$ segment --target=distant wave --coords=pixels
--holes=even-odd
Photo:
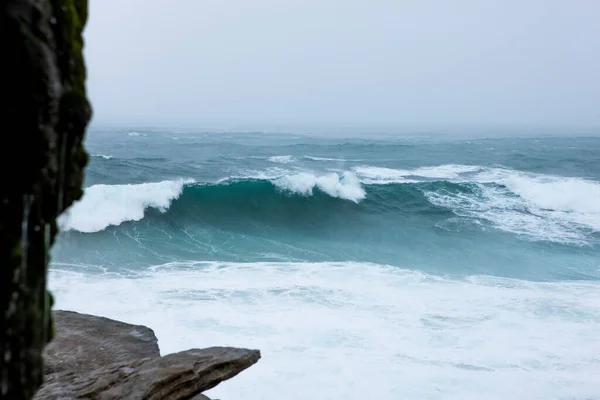
[[[360,161],[358,160],[347,160],[339,158],[334,158],[318,157],[312,156],[306,155],[308,156],[304,156],[305,159],[313,161],[336,161],[340,162],[351,161]]]
[[[92,157],[96,157],[101,158],[107,160],[113,159],[113,156],[111,155],[98,154],[94,154],[93,156],[92,154]]]
[[[491,227],[535,240],[545,240],[566,243],[585,243],[589,235],[600,231],[600,183],[580,178],[551,176],[499,168],[488,168],[477,166],[444,165],[404,170],[365,166],[341,173],[318,174],[306,172],[294,173],[280,169],[275,173],[225,179],[213,184],[201,184],[186,180],[168,181],[135,185],[95,185],[86,189],[83,199],[72,207],[61,219],[61,227],[65,230],[76,230],[82,232],[98,232],[112,225],[141,220],[149,208],[165,213],[174,201],[179,204],[178,215],[193,211],[196,218],[206,214],[241,215],[257,220],[276,218],[270,214],[284,214],[303,215],[307,218],[344,212],[349,214],[342,218],[354,218],[353,213],[393,213],[406,215],[415,212],[437,213],[444,211],[472,221],[486,221]],[[341,202],[356,204],[355,208],[343,206]]]
[[[293,162],[294,160],[293,156],[289,155],[285,155],[281,156],[273,156],[268,158],[268,161],[275,163],[287,164]]]
[[[409,170],[367,166],[356,167],[352,170],[362,178],[365,183],[374,184],[405,183],[410,182],[424,178],[435,179],[457,179],[463,174],[481,171],[483,167],[462,165],[440,165],[442,166],[425,167]]]
[[[142,133],[134,131],[130,131],[129,133],[128,131],[128,136],[134,137],[138,137],[142,136],[146,137],[149,134],[144,132]]]

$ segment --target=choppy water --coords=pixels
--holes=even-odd
[[[510,138],[500,139],[382,138],[378,139],[255,134],[211,134],[157,131],[91,131],[87,143],[91,156],[84,197],[61,221],[63,232],[54,250],[51,286],[57,294],[57,306],[149,325],[156,331],[163,353],[215,344],[261,348],[264,358],[248,371],[211,391],[216,398],[358,399],[569,399],[600,398],[600,144],[600,138]]]

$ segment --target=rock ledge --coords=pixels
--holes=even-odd
[[[230,379],[257,362],[261,356],[258,350],[223,347],[214,347],[203,349],[193,349],[160,357],[156,337],[151,329],[95,316],[57,310],[54,315],[56,323],[56,339],[46,348],[45,355],[47,368],[45,381],[35,399],[142,399],[155,400],[202,399],[201,393],[214,387],[224,380]]]

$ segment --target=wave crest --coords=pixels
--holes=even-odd
[[[172,202],[180,197],[187,185],[193,184],[194,180],[176,180],[150,183],[118,185],[94,185],[85,189],[83,198],[77,202],[59,218],[59,225],[63,231],[74,230],[85,233],[99,232],[110,226],[116,226],[128,221],[138,221],[144,218],[147,209],[152,208],[164,213],[168,210]],[[204,199],[211,198],[217,191],[221,200],[239,195],[240,201],[264,189],[264,183],[281,191],[303,196],[312,196],[314,191],[317,190],[333,198],[352,201],[356,203],[365,198],[366,194],[355,174],[347,173],[340,175],[334,173],[318,176],[307,173],[294,174],[270,179],[243,179],[251,185],[254,180],[258,185],[239,187],[239,180],[228,180],[208,185],[195,185],[199,191],[204,189]],[[238,182],[238,189],[233,187]],[[209,193],[212,187],[216,189]]]
[[[191,183],[193,180],[179,180],[177,181],[167,181],[152,183],[117,185],[95,185],[85,189],[83,198],[77,202],[59,218],[59,224],[62,230],[75,230],[86,233],[98,232],[112,225],[119,225],[126,221],[138,221],[142,219],[147,208],[154,208],[164,213],[170,206],[172,201],[180,196],[186,183]]]
[[[286,164],[291,163],[294,161],[294,157],[290,155],[284,155],[280,156],[273,156],[268,158],[268,161],[274,163]]]
[[[302,173],[283,176],[273,181],[276,186],[283,190],[302,195],[309,196],[313,194],[313,190],[319,189],[330,196],[352,201],[356,203],[365,198],[366,194],[357,177],[353,174],[349,172],[344,172],[341,177],[337,173],[332,173],[321,176],[317,176],[307,173]]]
[[[102,158],[102,159],[109,160],[115,158],[111,155],[97,154],[95,154],[91,156],[93,157]]]
[[[72,207],[59,221],[63,229],[84,232],[98,232],[110,226],[143,219],[147,209],[155,209],[164,213],[175,199],[182,204],[168,218],[215,218],[214,222],[219,225],[226,219],[234,222],[246,219],[263,223],[291,224],[309,221],[326,225],[326,218],[340,217],[340,221],[354,220],[359,213],[386,215],[385,220],[403,219],[406,215],[418,213],[439,216],[438,227],[443,228],[452,214],[474,224],[487,226],[532,240],[539,240],[573,244],[596,242],[600,226],[600,183],[580,178],[551,176],[507,169],[472,166],[446,165],[405,170],[366,166],[354,168],[353,172],[331,173],[320,175],[307,172],[294,173],[282,169],[225,179],[212,184],[188,184],[194,181],[168,181],[135,185],[96,185],[86,189],[83,199]]]

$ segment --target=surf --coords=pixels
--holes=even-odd
[[[60,226],[65,231],[73,230],[86,233],[99,232],[109,227],[142,220],[149,215],[156,219],[156,212],[169,215],[174,218],[208,219],[218,225],[213,216],[218,215],[224,219],[245,221],[250,220],[272,224],[278,220],[290,222],[292,217],[325,223],[336,220],[340,224],[367,214],[385,214],[390,219],[402,223],[402,216],[414,213],[463,217],[474,224],[484,221],[487,226],[534,240],[576,244],[584,244],[594,240],[600,230],[600,183],[582,178],[553,176],[500,168],[460,165],[444,165],[404,170],[370,166],[358,166],[346,171],[319,173],[307,171],[301,172],[279,169],[271,174],[266,173],[226,178],[213,183],[203,183],[188,179],[126,185],[96,185],[86,188],[83,199],[72,207],[60,220]]]
[[[181,261],[156,265],[134,273],[105,273],[90,266],[54,266],[50,273],[49,284],[57,299],[56,307],[96,314],[154,327],[162,350],[167,354],[198,344],[208,346],[221,344],[260,349],[269,362],[214,390],[211,397],[226,398],[278,398],[282,393],[281,376],[287,389],[301,394],[308,387],[319,387],[319,398],[399,398],[420,398],[454,392],[460,387],[460,398],[480,399],[482,385],[492,389],[486,399],[526,398],[592,398],[597,392],[598,363],[590,350],[600,345],[597,333],[600,328],[600,285],[596,282],[535,282],[478,275],[457,279],[448,279],[405,268],[369,263],[344,262],[294,263],[238,263]],[[355,382],[351,384],[330,384],[336,382]],[[257,380],[269,384],[256,385]],[[388,382],[382,386],[372,382]]]

